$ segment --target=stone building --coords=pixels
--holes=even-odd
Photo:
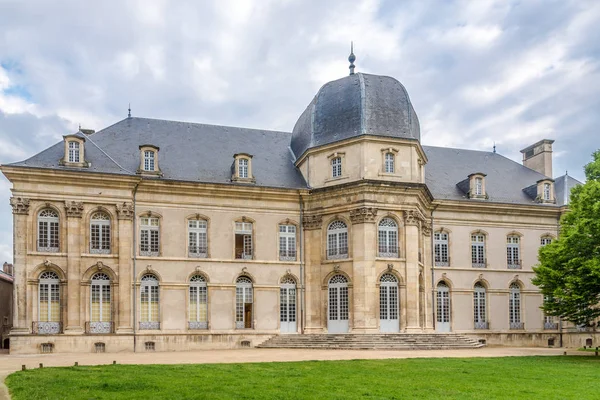
[[[6,262],[0,267],[0,349],[8,349],[10,346],[10,341],[9,334],[12,326],[13,310],[13,265]]]
[[[349,76],[324,84],[289,133],[130,117],[97,132],[80,131],[27,160],[0,168],[13,185],[15,291],[16,306],[11,346],[14,352],[69,351],[178,350],[255,345],[275,334],[415,332],[458,332],[486,339],[488,343],[543,345],[558,335],[561,325],[541,312],[542,294],[530,283],[539,247],[556,238],[558,219],[567,206],[569,189],[579,183],[566,175],[552,179],[552,140],[543,140],[523,150],[523,165],[495,153],[421,145],[419,120],[405,88],[394,78],[353,72]]]

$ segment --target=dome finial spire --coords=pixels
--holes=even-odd
[[[350,75],[353,75],[355,67],[354,62],[356,59],[356,58],[353,52],[353,43],[351,40],[351,52],[348,58],[348,60],[350,63],[349,70],[350,68]]]

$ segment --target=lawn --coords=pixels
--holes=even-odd
[[[6,382],[14,400],[55,399],[298,399],[569,399],[600,399],[600,357],[574,356],[554,357],[533,357],[373,360],[293,362],[285,363],[209,364],[181,365],[113,365],[86,367],[45,368],[17,372],[7,377]]]

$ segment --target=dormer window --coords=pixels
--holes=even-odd
[[[476,196],[480,196],[483,195],[483,178],[479,177],[476,177],[475,180],[475,194]]]
[[[551,199],[551,185],[548,183],[544,183],[543,188],[543,200],[548,201],[552,200]]]
[[[486,174],[480,173],[475,173],[468,176],[469,181],[469,198],[480,199],[486,199],[487,197],[485,185],[485,178]]]
[[[85,138],[77,134],[72,135],[68,135],[64,136],[64,156],[59,162],[60,166],[61,165],[72,167],[85,167],[90,166],[85,161],[85,155],[84,150]]]
[[[555,203],[554,194],[554,188],[553,181],[549,179],[544,179],[537,182],[537,192],[536,201],[543,203]]]
[[[158,161],[159,161],[158,157],[159,147],[150,144],[146,144],[139,147],[140,151],[140,166],[138,169],[138,173],[142,174],[157,175],[161,175]]]
[[[80,161],[80,146],[79,142],[75,141],[69,141],[68,144],[69,151],[68,154],[68,162],[73,163],[79,163]]]
[[[252,171],[252,155],[245,153],[239,153],[234,155],[234,163],[232,167],[232,181],[250,182],[254,184],[255,180]]]

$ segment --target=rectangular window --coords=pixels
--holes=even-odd
[[[248,159],[242,158],[238,160],[238,173],[240,178],[248,178],[249,174],[248,173]]]
[[[507,265],[509,269],[521,269],[520,254],[520,241],[518,236],[507,236]]]
[[[549,183],[545,183],[543,189],[543,199],[547,201],[549,201],[551,198],[551,187]]]
[[[332,177],[335,178],[340,177],[342,176],[342,172],[341,157],[336,157],[331,160],[332,172]]]
[[[90,242],[90,253],[101,253],[106,254],[110,253],[110,224],[107,220],[107,223],[102,222],[98,223],[91,223]]]
[[[159,312],[158,308],[159,302],[158,303],[159,297],[158,286],[141,286],[141,309],[140,318],[141,322],[159,322]]]
[[[208,252],[207,243],[207,222],[204,220],[188,220],[188,251],[190,257],[198,257],[203,258],[207,257]]]
[[[59,225],[58,221],[40,221],[38,225],[38,251],[53,252],[59,252]]]
[[[475,195],[483,195],[483,182],[482,178],[475,178]]]
[[[155,152],[150,150],[145,150],[144,153],[144,170],[147,171],[154,171],[155,169]]]
[[[147,256],[159,256],[159,219],[154,217],[142,217],[141,220],[140,245],[140,255]]]
[[[236,222],[235,227],[235,259],[253,259],[253,243],[252,236],[253,224],[246,222]]]
[[[510,329],[522,329],[521,318],[521,313],[520,306],[521,308],[520,299],[520,291],[511,291],[509,301],[509,309]]]
[[[80,161],[80,145],[79,143],[74,141],[70,141],[69,143],[68,141],[69,151],[68,156],[69,162],[74,163],[79,163]]]
[[[285,261],[296,261],[296,226],[292,225],[279,225],[279,254],[280,260]]]
[[[434,234],[434,241],[435,263],[436,266],[449,266],[448,243],[448,233],[439,232]]]
[[[385,158],[385,172],[388,173],[394,173],[395,166],[394,165],[394,154],[390,153],[386,153]]]
[[[485,236],[481,234],[471,235],[472,264],[472,267],[477,268],[486,268],[485,247]]]
[[[552,238],[550,237],[542,237],[541,240],[541,246],[544,246],[550,244],[552,242]]]

